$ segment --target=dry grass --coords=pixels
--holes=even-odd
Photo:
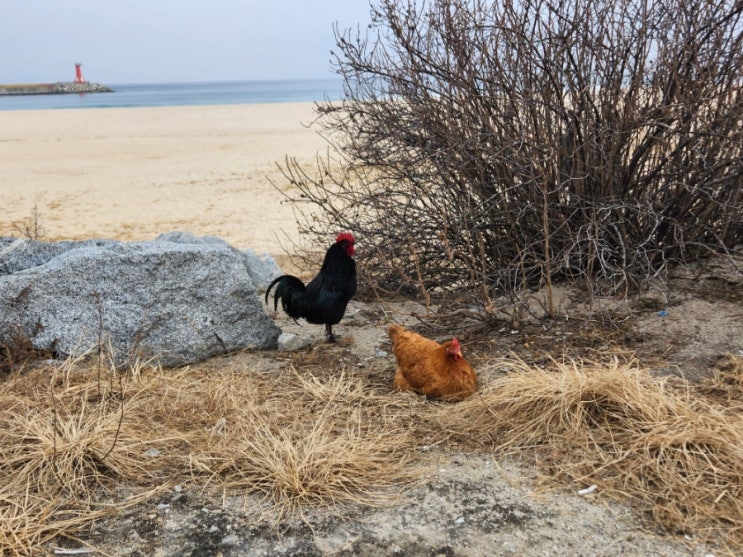
[[[574,482],[582,487],[595,484],[610,494],[627,499],[651,513],[653,519],[668,532],[706,532],[711,538],[721,534],[738,547],[743,541],[743,407],[740,396],[743,379],[743,358],[730,358],[723,368],[698,390],[677,379],[652,377],[634,362],[590,363],[572,361],[554,362],[546,369],[533,368],[517,358],[505,360],[495,365],[508,370],[507,374],[486,385],[476,397],[459,406],[457,413],[441,412],[440,420],[457,435],[494,448],[498,454],[534,455],[541,471],[552,482],[555,478]],[[710,398],[706,392],[722,390],[727,393],[736,386],[738,398]]]
[[[740,402],[743,360],[730,357],[708,382],[697,389],[670,379],[654,378],[630,361],[595,364],[574,361],[554,362],[546,369],[533,368],[514,356],[485,365],[481,392],[461,404],[444,404],[390,391],[388,384],[373,383],[373,376],[337,364],[267,373],[231,366],[216,371],[202,367],[168,370],[137,366],[125,372],[98,369],[79,361],[66,362],[61,368],[39,368],[11,373],[0,385],[0,476],[8,479],[0,488],[0,554],[33,554],[57,535],[74,536],[97,519],[148,499],[179,482],[189,482],[196,488],[235,494],[260,494],[275,517],[295,515],[308,505],[347,503],[378,505],[393,502],[402,487],[413,485],[424,469],[418,447],[453,443],[471,450],[534,456],[545,479],[598,484],[603,491],[636,502],[667,530],[726,535],[732,545],[743,543],[743,409]],[[123,500],[117,489],[124,485],[135,494]]]
[[[322,379],[301,375],[291,367],[276,376],[236,370],[213,373],[198,368],[166,370],[138,366],[126,372],[104,371],[102,376],[96,367],[72,361],[57,369],[41,368],[11,374],[0,386],[0,477],[11,479],[0,489],[0,554],[32,554],[57,535],[72,536],[97,519],[136,504],[184,480],[206,489],[224,490],[237,494],[264,494],[269,509],[277,517],[298,512],[306,505],[326,505],[345,502],[377,506],[399,497],[400,487],[413,484],[420,470],[411,465],[410,429],[384,418],[392,402],[368,385],[340,370]],[[123,485],[133,486],[136,495],[120,502],[115,489]]]

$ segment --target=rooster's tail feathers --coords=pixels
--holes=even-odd
[[[268,303],[270,293],[273,287],[276,286],[274,297],[274,312],[277,308],[279,299],[280,299],[284,310],[291,318],[303,317],[298,313],[296,305],[297,299],[302,297],[306,290],[304,283],[299,279],[291,275],[282,275],[272,281],[266,291],[265,298],[266,305]]]
[[[275,285],[290,275],[283,275],[276,278],[271,282],[266,290],[265,295],[265,303],[268,304],[269,296],[271,291]],[[278,292],[279,288],[278,287],[274,298],[275,302],[279,296]]]

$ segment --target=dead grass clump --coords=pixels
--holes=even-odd
[[[0,477],[6,478],[0,496],[2,510],[0,514],[0,553],[11,555],[37,554],[41,545],[60,535],[70,535],[97,519],[138,503],[153,494],[139,494],[113,505],[105,499],[120,480],[152,478],[151,472],[143,462],[142,451],[149,441],[158,437],[157,428],[129,427],[121,404],[136,405],[143,402],[125,391],[123,384],[101,383],[101,376],[93,369],[78,370],[79,362],[71,360],[58,368],[37,368],[21,372],[15,371],[0,384]]]
[[[699,387],[699,391],[711,397],[715,397],[722,404],[729,406],[736,407],[740,410],[743,406],[743,357],[738,357],[731,355],[726,355],[717,365],[713,371],[712,376],[703,381]]]
[[[0,345],[0,378],[10,373],[14,370],[22,369],[26,367],[31,363],[45,358],[49,358],[52,354],[47,350],[39,350],[34,348],[30,338],[19,329],[15,328],[11,328]]]
[[[296,514],[303,506],[342,503],[381,504],[399,496],[399,486],[409,484],[416,476],[410,465],[410,431],[375,419],[380,407],[390,405],[389,400],[370,391],[363,381],[342,371],[322,379],[307,372],[299,373],[291,368],[277,377],[263,378],[250,375],[234,376],[227,391],[218,395],[223,403],[219,419],[203,430],[199,440],[194,443],[190,457],[193,474],[229,491],[262,493],[275,515]],[[253,392],[248,401],[234,394],[241,392]]]
[[[191,482],[196,489],[217,490],[231,494],[261,494],[274,517],[295,513],[304,506],[341,503],[382,504],[398,497],[401,485],[409,485],[417,476],[411,462],[410,430],[381,415],[394,415],[393,402],[378,394],[360,379],[337,369],[321,379],[309,372],[299,373],[292,368],[276,375],[234,370],[212,373],[196,368],[165,370],[138,366],[125,373],[71,361],[56,369],[37,368],[24,373],[12,373],[0,386],[0,476],[9,479],[0,490],[0,554],[38,554],[42,545],[59,536],[72,536],[97,519],[156,495],[176,482]],[[118,489],[125,485],[135,496],[122,501]]]
[[[493,445],[500,454],[520,454],[525,450],[533,451],[539,463],[550,475],[569,479],[582,486],[596,484],[607,492],[639,502],[665,530],[676,532],[705,530],[728,533],[734,543],[743,543],[743,423],[741,408],[731,409],[697,394],[686,383],[653,377],[634,363],[595,364],[572,361],[554,362],[550,369],[533,368],[519,360],[507,360],[511,372],[485,386],[479,395],[461,404],[457,413],[442,412],[441,417],[450,429],[479,440],[484,445]]]
[[[149,447],[178,439],[178,435],[156,423],[141,424],[132,419],[143,408],[153,403],[135,383],[119,381],[110,372],[102,384],[96,369],[78,370],[73,360],[50,373],[49,369],[38,369],[26,374],[12,377],[4,389],[5,396],[13,399],[11,412],[3,415],[5,441],[0,449],[0,466],[8,467],[20,478],[29,478],[33,491],[43,491],[53,487],[59,493],[66,493],[78,498],[90,498],[93,490],[109,486],[115,480],[150,476],[141,455]]]

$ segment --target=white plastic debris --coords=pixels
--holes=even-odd
[[[236,544],[239,540],[238,536],[233,534],[231,534],[226,536],[221,540],[221,544],[224,545],[232,545]]]
[[[598,486],[594,484],[584,489],[579,490],[578,493],[580,495],[586,495],[592,493],[598,489]]]

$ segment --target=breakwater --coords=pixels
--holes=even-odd
[[[34,95],[53,94],[92,93],[113,92],[113,90],[101,84],[89,82],[54,82],[56,83],[36,84],[20,84],[0,85],[0,96],[5,95]]]

